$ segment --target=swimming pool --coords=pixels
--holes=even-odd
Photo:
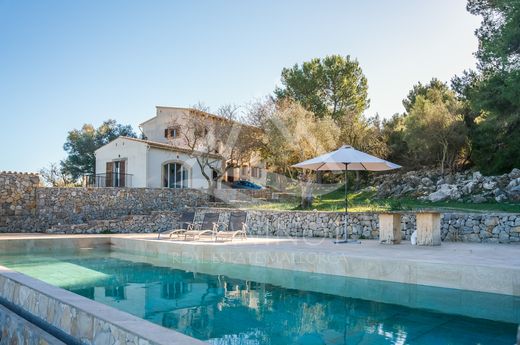
[[[518,297],[342,277],[237,265],[192,262],[182,263],[141,256],[126,252],[85,250],[78,253],[40,254],[0,256],[0,264],[86,297],[111,306],[163,326],[214,344],[460,344],[514,344],[517,325],[520,321],[519,311],[520,301]]]

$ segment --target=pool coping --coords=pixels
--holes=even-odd
[[[351,277],[464,290],[520,296],[520,267],[516,263],[472,262],[473,259],[463,260],[439,260],[438,250],[450,251],[450,247],[446,244],[444,250],[439,247],[422,248],[408,245],[378,245],[376,241],[363,241],[366,247],[347,247],[359,245],[354,244],[340,245],[306,246],[288,242],[281,245],[258,245],[242,244],[238,241],[232,244],[226,245],[198,242],[184,243],[180,241],[157,240],[152,238],[143,239],[114,236],[111,240],[113,248],[149,255],[159,254],[169,256],[173,262],[194,260],[248,265],[314,273],[345,276]],[[369,253],[364,253],[365,249],[380,252],[379,256],[373,256]],[[470,246],[462,245],[468,253],[475,250]],[[513,246],[514,252],[520,254],[520,246]],[[478,257],[478,252],[471,255]],[[478,246],[489,246],[483,243]],[[436,256],[428,255],[436,252]],[[464,252],[458,255],[465,256]],[[401,254],[397,255],[398,250]]]
[[[231,243],[188,242],[157,240],[155,235],[134,234],[130,235],[46,235],[0,236],[0,248],[13,252],[38,247],[49,252],[66,248],[84,249],[105,246],[147,255],[166,255],[169,260],[194,260],[229,263],[314,273],[318,273],[395,282],[520,296],[520,268],[515,261],[495,265],[476,264],[470,265],[471,261],[454,263],[453,267],[442,266],[447,262],[424,257],[413,260],[413,255],[387,258],[370,258],[370,252],[366,253],[361,249],[375,248],[384,253],[394,253],[399,250],[406,252],[415,250],[423,254],[440,250],[433,248],[413,248],[393,246],[374,247],[374,241],[365,243],[365,247],[327,246],[302,247],[290,239],[261,240],[257,243],[235,241]],[[206,343],[176,331],[168,329],[114,308],[89,299],[4,267],[0,265],[0,304],[2,299],[19,307],[52,326],[57,327],[89,344],[105,344],[97,338],[104,332],[110,336],[136,340],[124,343],[139,345],[181,344],[186,345]],[[37,296],[43,296],[42,300],[52,300],[61,310],[77,316],[71,322],[87,321],[93,326],[81,335],[80,324],[75,329],[63,319],[63,314],[50,316],[42,311],[40,300]],[[286,252],[288,248],[293,248],[283,260],[277,260],[279,254]],[[317,262],[307,262],[312,256]],[[516,252],[520,247],[511,247]],[[473,248],[463,244],[462,248]],[[327,261],[326,257],[335,259]],[[274,243],[282,243],[277,247]],[[330,252],[331,247],[336,251]]]
[[[140,345],[166,345],[170,344],[189,345],[208,344],[200,340],[188,336],[174,330],[168,329],[122,311],[28,276],[0,265],[0,303],[11,310],[21,308],[39,323],[40,327],[62,341],[64,334],[78,340],[77,344],[105,344],[107,339],[115,338],[125,344]],[[70,343],[71,339],[67,338],[65,342]],[[107,241],[111,238],[107,236]]]

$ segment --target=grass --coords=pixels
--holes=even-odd
[[[431,210],[477,212],[503,212],[520,213],[520,204],[494,203],[488,203],[476,204],[452,201],[440,202],[434,202],[422,201],[410,198],[392,199],[375,199],[375,191],[365,192],[353,192],[348,194],[349,212],[370,212],[393,211],[411,211],[425,209]],[[333,192],[316,197],[311,208],[320,211],[344,211],[344,193],[341,188]],[[260,209],[277,210],[301,210],[298,200],[293,202],[274,202],[258,205],[254,208]]]

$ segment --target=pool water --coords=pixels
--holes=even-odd
[[[86,297],[114,307],[152,322],[214,344],[284,344],[478,344],[515,344],[517,325],[520,321],[520,299],[516,297],[375,281],[236,265],[204,263],[172,263],[163,258],[148,258],[129,253],[86,251],[81,253],[43,254],[0,256],[0,264]]]

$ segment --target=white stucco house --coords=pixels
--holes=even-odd
[[[189,132],[188,123],[203,123],[209,138],[207,142],[211,142],[212,129],[218,121],[219,126],[226,125],[232,126],[235,122],[215,115],[189,108],[156,106],[156,116],[140,124],[140,129],[145,139],[140,139],[125,137],[120,137],[101,147],[95,151],[96,161],[96,175],[91,184],[98,186],[123,187],[176,188],[190,188],[203,189],[208,188],[208,184],[194,155],[193,147],[188,145],[186,136]],[[222,181],[232,182],[236,180],[247,180],[262,185],[266,185],[266,167],[257,154],[253,154],[247,162],[241,162],[234,168],[229,168]],[[225,164],[215,148],[214,153],[199,144],[200,152],[213,159],[218,160],[220,164]],[[210,177],[213,173],[209,167],[205,167],[205,172]],[[224,147],[222,143],[218,140],[215,147]]]

